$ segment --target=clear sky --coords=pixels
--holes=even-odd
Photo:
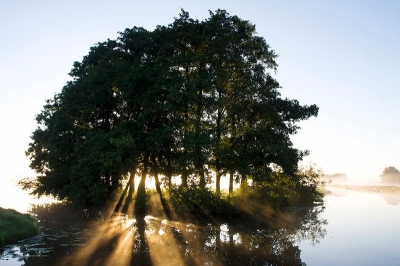
[[[400,114],[400,1],[396,0],[348,0],[239,1],[231,0],[175,1],[138,1],[134,0],[94,1],[73,0],[69,1],[55,1],[1,0],[0,5],[0,116],[1,120],[0,141],[0,206],[5,205],[6,194],[11,197],[13,189],[10,180],[33,175],[28,166],[29,162],[23,153],[29,146],[31,132],[36,129],[35,118],[47,99],[58,93],[69,79],[68,75],[74,61],[80,61],[95,43],[119,37],[117,32],[137,25],[152,31],[157,25],[168,25],[179,13],[181,7],[190,13],[191,18],[202,20],[209,16],[208,10],[225,9],[232,15],[236,15],[255,24],[258,34],[264,37],[277,54],[278,72],[275,76],[282,87],[281,92],[283,97],[298,99],[301,104],[317,104],[320,108],[320,116],[301,123],[302,130],[292,138],[295,148],[309,149],[311,154],[305,159],[305,163],[314,162],[326,173],[346,173],[351,180],[378,180],[385,166],[394,166],[400,169],[400,125],[398,121]]]

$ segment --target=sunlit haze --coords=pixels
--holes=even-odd
[[[15,179],[35,175],[29,168],[29,161],[25,156],[31,134],[36,128],[35,117],[41,110],[46,100],[58,93],[70,78],[68,74],[74,61],[81,61],[95,43],[117,38],[119,31],[137,26],[152,30],[158,25],[168,25],[180,12],[180,8],[187,10],[192,18],[203,20],[209,16],[208,10],[225,9],[232,15],[236,15],[255,24],[257,31],[277,53],[278,72],[274,76],[280,84],[282,96],[299,100],[300,104],[317,104],[320,109],[319,115],[301,123],[302,129],[292,139],[295,147],[310,150],[310,155],[304,159],[304,164],[315,163],[327,174],[346,173],[351,182],[379,181],[379,176],[386,166],[400,167],[400,143],[398,139],[400,124],[396,121],[400,114],[400,74],[400,1],[393,0],[375,1],[323,1],[219,1],[75,1],[25,1],[0,1],[0,68],[1,86],[0,109],[2,127],[0,133],[0,206],[6,207],[9,201],[25,201],[26,195],[15,188]],[[21,210],[25,210],[27,206],[22,205]]]

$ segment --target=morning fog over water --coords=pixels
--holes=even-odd
[[[9,245],[1,250],[0,265],[400,265],[400,232],[397,227],[400,216],[400,195],[359,192],[335,188],[327,188],[332,192],[325,196],[325,205],[312,208],[294,209],[266,225],[251,221],[231,222],[192,222],[170,221],[161,216],[147,216],[142,220],[122,214],[111,215],[99,210],[76,210],[67,205],[57,204],[50,206],[34,206],[30,212],[37,219],[41,234],[13,245]]]

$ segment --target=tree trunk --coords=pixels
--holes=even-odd
[[[168,181],[168,185],[171,189],[172,185],[172,174],[170,173],[169,172],[167,177]]]
[[[187,174],[187,170],[185,169],[182,174],[181,176],[182,184],[181,182],[181,187],[186,187],[188,186],[187,177],[188,177]]]
[[[146,178],[145,174],[142,174],[138,187],[138,189],[137,193],[139,194],[143,194],[145,190],[145,186]]]
[[[167,173],[168,185],[171,189],[172,185],[172,169],[171,164],[169,158],[167,161]]]
[[[198,97],[198,104],[196,114],[196,149],[195,147],[196,155],[196,167],[200,172],[200,184],[199,184],[201,188],[205,188],[206,185],[204,171],[203,163],[203,159],[201,145],[199,141],[201,137],[201,120],[203,108],[203,91],[202,86],[199,86]],[[201,65],[200,70],[201,71],[202,70],[202,66]]]
[[[229,197],[231,197],[231,195],[233,192],[233,182],[234,172],[231,168],[230,170],[229,177]]]
[[[135,190],[135,177],[136,169],[132,169],[134,170],[131,170],[130,175],[130,181],[129,179],[130,185],[130,189],[133,193]]]
[[[114,210],[114,212],[120,212],[121,206],[127,192],[128,192],[128,188],[130,187],[130,183],[128,182],[125,187],[125,188],[122,193],[116,206]]]
[[[144,217],[146,208],[145,184],[148,171],[148,154],[144,156],[143,164],[143,168],[141,178],[138,187],[135,204],[135,215],[139,217]]]
[[[158,174],[156,174],[154,175],[155,181],[156,190],[161,196],[161,191],[160,184],[158,176]]]
[[[229,161],[230,166],[229,173],[229,196],[230,198],[233,192],[233,182],[235,170],[234,169],[235,162],[237,157],[234,154],[235,147],[236,129],[235,116],[233,113],[231,116],[230,126],[231,124],[231,136],[229,142],[230,142],[231,154],[232,152],[230,163]]]
[[[135,191],[135,175],[136,169],[134,169],[130,171],[130,177],[128,182],[129,186],[128,198],[129,200],[132,199],[133,195]]]
[[[105,176],[105,181],[108,193],[110,195],[112,190],[111,183],[111,175],[108,173],[106,173]]]
[[[204,169],[201,169],[200,176],[200,186],[201,188],[205,188],[206,184],[205,180]]]
[[[221,169],[220,155],[221,135],[221,126],[222,114],[220,110],[218,108],[218,111],[216,125],[217,126],[216,131],[217,144],[215,165],[216,169],[216,193],[220,194],[220,189]],[[221,98],[221,92],[219,92],[219,98]]]
[[[219,194],[220,194],[220,183],[221,175],[220,171],[217,170],[216,175],[216,193]]]

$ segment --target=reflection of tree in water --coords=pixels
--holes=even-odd
[[[229,224],[225,223],[220,225],[208,224],[201,226],[189,223],[185,223],[149,216],[142,218],[130,219],[125,215],[116,216],[112,219],[105,219],[106,214],[96,210],[84,211],[75,211],[70,206],[62,205],[54,205],[50,207],[34,209],[35,215],[42,225],[42,235],[40,242],[42,248],[52,248],[48,257],[24,257],[25,265],[69,265],[73,264],[108,265],[112,263],[120,265],[306,265],[301,260],[301,251],[296,243],[302,240],[309,240],[313,245],[319,242],[326,234],[325,226],[327,222],[320,217],[323,207],[294,210],[295,222],[291,225],[284,228],[274,229],[253,225],[251,221],[244,223]],[[29,245],[24,245],[29,253],[39,246],[37,242]],[[93,217],[95,221],[88,218]]]
[[[310,240],[312,244],[318,243],[326,234],[324,226],[327,222],[320,218],[320,213],[324,210],[320,207],[306,210],[297,210],[296,215],[298,224],[288,228],[274,229],[268,229],[256,227],[252,227],[251,223],[243,225],[229,226],[228,224],[224,224],[217,226],[210,224],[203,227],[199,227],[192,224],[169,223],[164,220],[164,224],[163,233],[165,234],[164,239],[170,237],[174,237],[176,241],[176,246],[184,257],[185,265],[304,265],[300,256],[301,251],[295,241],[304,240]],[[152,231],[156,234],[159,223],[149,222],[148,226],[156,228]]]
[[[384,193],[386,194],[382,194],[382,195],[384,198],[387,204],[390,205],[396,206],[397,205],[400,203],[400,195],[396,194]]]
[[[326,234],[326,230],[324,227],[328,223],[326,219],[321,219],[320,214],[324,211],[325,207],[320,206],[311,209],[300,211],[302,210],[298,210],[299,213],[296,216],[301,217],[300,226],[295,229],[296,233],[297,241],[305,240],[309,240],[312,246],[318,243],[324,238]]]

